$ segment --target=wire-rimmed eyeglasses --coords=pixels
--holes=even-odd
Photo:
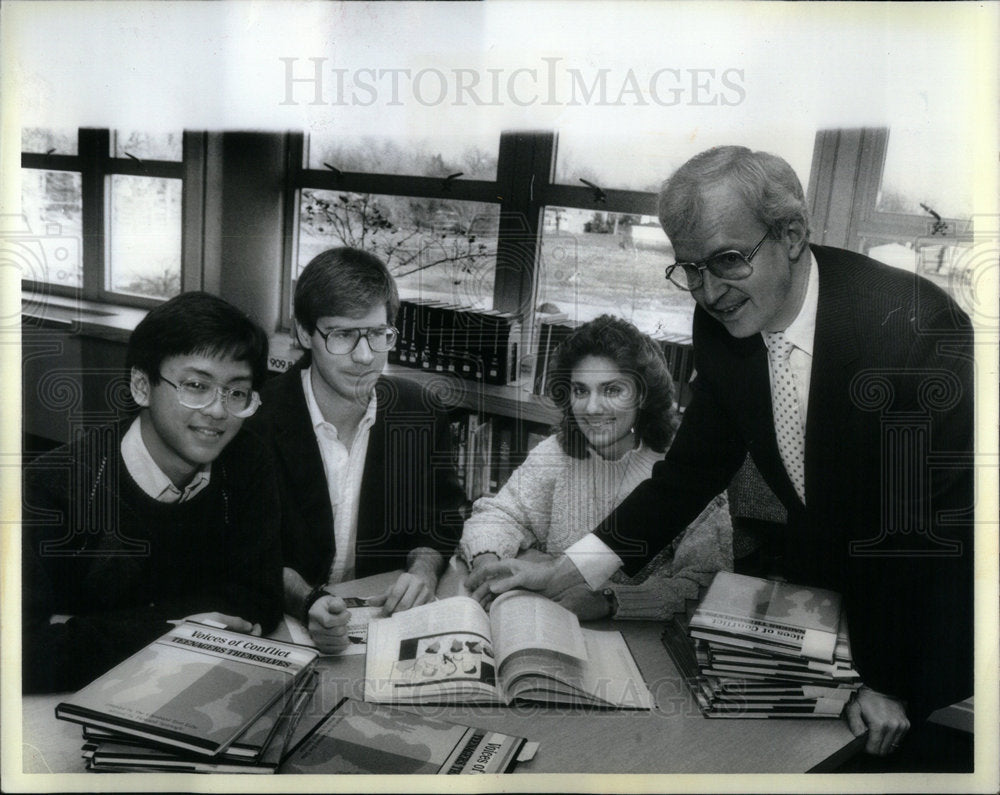
[[[205,409],[214,403],[219,398],[227,412],[236,418],[245,418],[254,414],[261,405],[259,394],[255,391],[244,387],[222,387],[196,379],[189,379],[176,384],[160,374],[160,379],[175,389],[179,403],[184,407],[197,410]]]
[[[704,283],[703,272],[707,269],[718,278],[726,280],[741,280],[749,277],[753,272],[751,261],[770,234],[769,230],[747,255],[735,250],[729,250],[718,253],[697,262],[680,262],[669,265],[665,270],[665,278],[678,287],[687,291],[698,290]]]
[[[399,335],[397,329],[391,326],[368,327],[370,328],[356,327],[334,328],[324,331],[317,328],[316,332],[323,338],[327,351],[331,354],[339,355],[353,353],[362,335],[366,338],[368,345],[373,352],[383,352],[393,349]]]

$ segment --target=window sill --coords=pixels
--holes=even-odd
[[[126,343],[133,329],[145,316],[149,310],[44,293],[30,290],[22,290],[22,317],[36,327],[65,330],[70,333]]]

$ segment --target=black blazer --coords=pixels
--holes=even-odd
[[[700,308],[696,310],[693,329],[696,372],[692,401],[666,458],[596,531],[622,558],[631,573],[682,530],[712,496],[724,489],[749,451],[763,477],[788,510],[788,524],[776,544],[786,576],[793,581],[832,588],[843,593],[856,665],[869,687],[909,699],[912,717],[970,695],[972,670],[973,339],[969,318],[944,292],[923,279],[847,251],[813,245],[819,272],[819,295],[810,386],[805,455],[806,506],[798,498],[781,461],[774,432],[766,351],[761,335],[737,340]]]
[[[469,507],[451,459],[448,417],[430,393],[406,379],[382,376],[376,384],[377,412],[370,433],[359,501],[356,549],[356,576],[361,577],[405,567],[408,551],[427,545],[449,556],[457,543]],[[301,372],[308,364],[308,356],[289,371],[267,382],[262,392],[262,407],[248,422],[249,429],[260,436],[274,456],[282,513],[281,530],[284,565],[296,570],[313,586],[325,579],[334,556],[333,515],[319,447],[313,431],[301,383]]]

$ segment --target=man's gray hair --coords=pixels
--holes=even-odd
[[[731,183],[749,207],[776,238],[792,220],[800,220],[809,236],[809,214],[800,181],[788,163],[780,157],[764,152],[755,152],[742,146],[724,146],[707,150],[693,157],[680,167],[662,186],[658,198],[659,221],[671,242],[696,238],[705,210],[704,189],[720,183]]]

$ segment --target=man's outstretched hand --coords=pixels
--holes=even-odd
[[[584,583],[583,578],[571,560],[563,555],[549,560],[532,560],[517,558],[491,561],[475,567],[466,580],[466,586],[476,599],[482,602],[487,593],[497,595],[516,588],[535,591],[555,600],[566,590]]]

